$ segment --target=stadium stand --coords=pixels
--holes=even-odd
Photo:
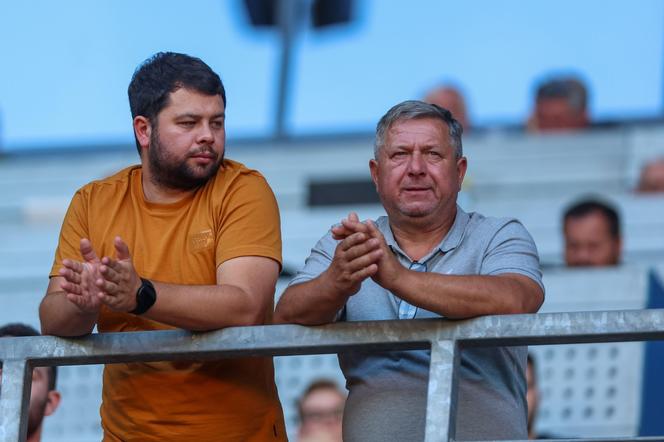
[[[467,209],[498,216],[509,215],[521,219],[533,235],[547,269],[544,279],[548,289],[543,311],[643,308],[649,305],[646,276],[651,264],[664,261],[664,196],[643,196],[632,193],[642,163],[664,151],[664,127],[639,126],[546,136],[493,133],[467,137],[464,147],[471,161],[460,203]],[[134,146],[54,153],[42,152],[0,157],[0,303],[0,322],[21,321],[37,326],[37,307],[45,289],[60,226],[69,199],[80,185],[136,162]],[[368,161],[373,154],[372,137],[368,136],[310,138],[277,143],[255,142],[229,142],[227,156],[263,172],[274,190],[282,211],[285,271],[297,272],[314,242],[352,209],[363,218],[374,218],[383,212],[367,195]],[[602,349],[588,346],[536,348],[544,393],[541,415],[541,428],[564,435],[636,434],[642,426],[642,390],[646,344],[619,343]],[[570,201],[586,194],[599,194],[615,202],[623,217],[624,262],[635,265],[608,272],[584,270],[566,271],[550,268],[562,263],[561,211]],[[46,422],[45,441],[76,441],[100,440],[98,412],[101,370],[99,366],[64,367],[59,387],[65,400],[57,413]],[[278,384],[290,432],[295,428],[294,400],[311,379],[323,376],[340,379],[334,355],[281,357],[276,359]],[[556,381],[572,366],[576,381],[592,366],[618,370],[611,379],[601,378],[597,391],[609,392],[614,385],[616,406],[609,417],[606,406],[589,405],[591,400],[573,401],[589,388]],[[325,184],[336,190],[335,201],[325,202]],[[358,186],[366,192],[358,199],[353,186]],[[279,282],[278,293],[284,288],[285,278]],[[565,396],[570,387],[573,396]],[[628,360],[633,366],[621,365]]]

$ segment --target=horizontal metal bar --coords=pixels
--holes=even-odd
[[[0,360],[31,360],[36,365],[68,365],[185,359],[206,359],[239,356],[274,355],[296,355],[327,353],[356,349],[406,349],[429,348],[432,342],[443,340],[454,340],[463,346],[480,346],[546,344],[652,340],[664,339],[664,310],[632,310],[628,311],[584,312],[488,316],[465,320],[434,319],[430,320],[351,322],[312,327],[289,325],[234,327],[207,333],[196,333],[181,330],[95,334],[80,338],[32,337],[0,339]]]
[[[0,339],[0,358],[6,367],[0,404],[0,415],[2,419],[0,442],[17,440],[16,435],[24,432],[28,389],[24,388],[29,379],[28,366],[68,365],[185,359],[204,359],[240,356],[334,353],[342,350],[363,349],[401,349],[434,348],[431,362],[441,367],[445,373],[433,379],[435,385],[430,390],[438,403],[444,395],[450,406],[442,421],[427,418],[427,436],[429,440],[445,440],[448,433],[454,434],[454,374],[456,370],[458,354],[454,346],[480,346],[601,342],[664,339],[664,310],[633,310],[626,311],[584,312],[489,316],[465,320],[434,319],[430,320],[350,322],[314,327],[288,325],[236,327],[205,333],[195,333],[182,330],[95,334],[80,338],[22,337]],[[573,441],[611,442],[663,440],[659,438],[592,438]],[[436,427],[441,430],[438,437],[433,437]]]

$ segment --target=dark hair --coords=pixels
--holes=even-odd
[[[0,327],[0,338],[7,337],[40,336],[40,333],[34,328],[26,324],[20,323],[12,323],[4,326]],[[49,377],[48,387],[49,391],[56,389],[57,370],[57,366],[50,366],[49,369],[50,376]]]
[[[400,103],[392,107],[380,120],[377,125],[374,149],[374,156],[377,160],[379,150],[384,146],[386,135],[391,126],[399,121],[429,118],[440,120],[448,126],[450,143],[455,152],[456,159],[462,158],[463,154],[461,136],[463,132],[462,126],[452,115],[450,111],[437,105],[415,100],[409,100]]]
[[[184,54],[169,52],[159,52],[146,60],[137,68],[133,75],[128,88],[128,93],[132,119],[139,115],[147,118],[152,124],[156,124],[156,118],[163,108],[167,106],[170,94],[181,88],[189,89],[207,95],[220,95],[226,107],[226,96],[223,84],[219,76],[205,63],[201,59]],[[136,139],[137,148],[140,155],[140,145]]]
[[[321,390],[332,390],[336,392],[341,396],[345,396],[339,388],[336,382],[328,379],[320,379],[311,383],[305,390],[297,402],[297,406],[299,417],[302,422],[303,409],[302,411],[302,405],[305,399],[311,394],[316,391]]]
[[[578,112],[582,112],[586,110],[587,104],[587,90],[582,81],[577,78],[571,77],[564,77],[552,78],[540,84],[537,89],[536,94],[536,101],[553,98],[564,98],[572,108]]]
[[[570,206],[565,210],[564,217],[564,224],[571,218],[582,218],[593,213],[597,213],[603,216],[607,221],[610,233],[613,238],[619,239],[621,234],[619,216],[617,210],[607,203],[592,199],[588,199],[579,201]]]

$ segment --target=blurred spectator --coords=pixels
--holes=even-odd
[[[587,107],[588,95],[585,85],[577,78],[569,76],[552,78],[540,84],[537,88],[533,113],[528,120],[528,130],[535,132],[582,129],[588,127],[589,119]]]
[[[616,210],[606,203],[590,199],[578,202],[567,209],[564,215],[563,224],[565,243],[565,261],[567,266],[606,266],[619,264],[621,255],[622,245],[619,216]]]
[[[535,430],[535,421],[537,414],[539,403],[539,391],[537,383],[535,363],[534,358],[530,352],[527,357],[526,379],[527,385],[526,397],[527,403],[527,417],[528,439],[538,439]]]
[[[433,89],[426,94],[424,101],[433,104],[435,104],[448,110],[451,112],[453,117],[462,125],[464,133],[469,133],[471,125],[468,117],[466,105],[464,97],[459,89],[450,85],[443,85]]]
[[[537,374],[535,358],[532,353],[529,353],[527,357],[526,379],[527,385],[526,397],[528,410],[527,420],[528,432],[528,438],[532,440],[535,439],[554,439],[557,437],[550,434],[538,433],[535,428],[535,425],[538,413],[540,397],[539,387],[537,380]]]
[[[57,371],[57,367],[34,367],[32,375],[32,383],[28,414],[27,442],[39,442],[41,438],[43,418],[54,413],[60,402],[60,393],[55,390]],[[19,323],[15,323],[0,327],[0,337],[40,336],[40,334],[33,327]],[[0,368],[0,375],[3,373]]]
[[[342,442],[342,419],[346,395],[340,390],[335,382],[323,379],[312,383],[305,391],[298,403],[298,408],[300,420],[300,426],[298,432],[298,441],[303,442]]]
[[[639,182],[637,188],[637,192],[646,193],[664,192],[664,158],[659,158],[646,164],[641,171]]]

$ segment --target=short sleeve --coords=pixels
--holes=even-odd
[[[516,220],[510,220],[497,230],[489,243],[481,264],[480,274],[487,275],[496,275],[506,273],[515,273],[525,275],[534,281],[544,290],[537,248],[531,236],[522,224]]]
[[[71,201],[62,223],[58,244],[55,254],[54,262],[48,277],[59,276],[58,272],[62,266],[62,260],[67,259],[80,260],[80,240],[83,238],[89,238],[88,220],[87,213],[87,202],[84,195],[84,191],[81,189],[75,193]]]
[[[328,268],[332,261],[338,241],[333,239],[331,231],[327,231],[329,232],[318,241],[305,261],[304,267],[298,271],[295,277],[289,282],[289,286],[309,281],[316,278]]]
[[[231,183],[224,198],[219,225],[217,226],[216,259],[216,267],[230,259],[242,256],[258,256],[272,258],[281,265],[282,261],[282,250],[279,211],[275,196],[265,179],[259,173],[249,172],[240,175]]]
[[[289,287],[295,285],[309,281],[316,278],[326,270],[331,264],[335,250],[339,241],[333,239],[331,231],[327,231],[329,232],[318,241],[305,261],[305,265],[288,284]],[[345,320],[345,305],[335,314],[334,322]]]

